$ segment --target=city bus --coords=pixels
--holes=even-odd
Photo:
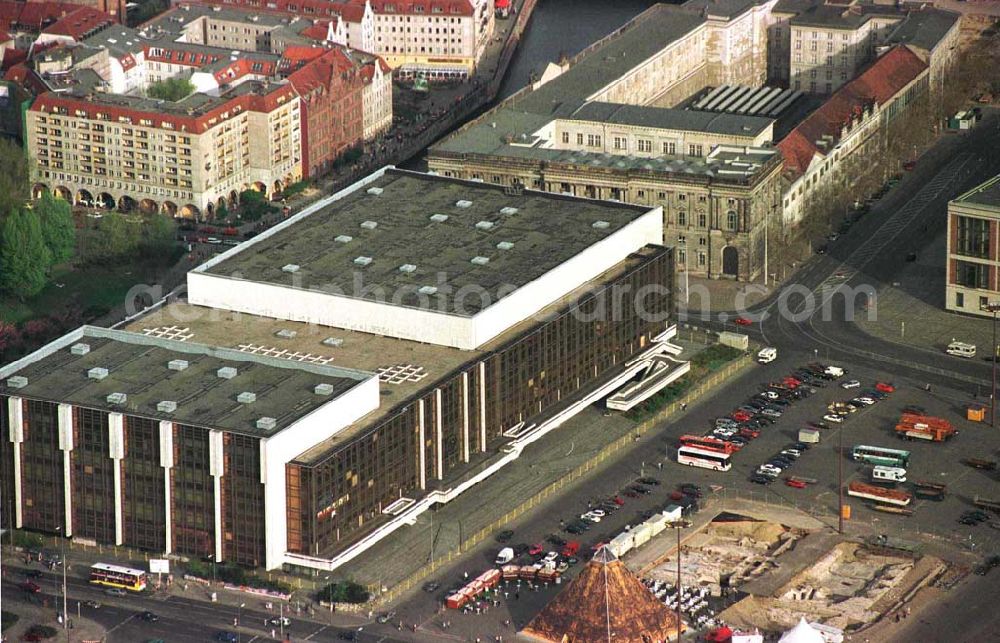
[[[690,466],[694,466],[721,471],[728,471],[731,467],[731,455],[723,451],[719,451],[691,446],[682,446],[678,449],[677,456],[677,460],[679,464],[684,464]]]
[[[859,461],[875,465],[879,465],[904,468],[908,468],[910,453],[909,451],[874,446],[862,445],[856,445],[852,451],[852,457],[855,461]]]
[[[142,570],[104,563],[98,563],[91,566],[90,583],[95,584],[125,589],[138,592],[144,590],[146,586],[146,572]]]

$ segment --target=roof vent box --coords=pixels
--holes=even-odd
[[[28,385],[28,381],[27,377],[18,375],[16,376],[12,376],[7,379],[6,382],[7,387],[14,389],[20,389],[25,387]]]
[[[343,339],[335,337],[329,337],[321,341],[323,345],[331,347],[339,347],[343,345]]]
[[[335,242],[344,244],[348,243],[353,240],[353,237],[346,235],[339,235],[334,238]]]
[[[505,241],[501,241],[496,245],[497,249],[502,250],[511,250],[514,246],[513,242]]]
[[[107,395],[106,400],[108,404],[119,405],[124,405],[127,401],[127,394],[122,392],[114,392]]]
[[[300,270],[300,266],[295,264],[287,264],[282,267],[282,271],[289,273],[295,273]]]
[[[471,259],[471,263],[478,265],[485,265],[489,263],[490,259],[484,256],[476,256]]]
[[[222,367],[217,370],[217,377],[224,379],[233,379],[237,374],[237,369],[233,367]]]
[[[606,221],[599,220],[592,223],[592,227],[596,229],[607,229],[610,227],[610,223]]]
[[[367,256],[359,256],[354,259],[354,264],[361,266],[369,266],[372,262],[372,258]]]
[[[384,189],[380,187],[371,187],[367,190],[367,194],[375,196],[381,195],[384,191]]]
[[[177,407],[177,402],[170,400],[160,401],[157,405],[157,411],[163,413],[172,413],[176,411]]]
[[[255,402],[257,398],[256,394],[252,392],[245,391],[238,394],[237,397],[237,401],[241,403],[247,404]]]
[[[484,220],[476,223],[475,226],[477,229],[487,231],[493,229],[496,225],[490,221]]]
[[[314,388],[314,392],[316,395],[327,396],[332,395],[334,388],[332,384],[326,383],[319,383]]]
[[[188,360],[179,359],[175,359],[169,361],[167,365],[169,370],[182,371],[188,368],[189,364]]]
[[[432,295],[437,293],[438,289],[434,286],[427,285],[419,288],[418,291],[421,294],[428,295]]]
[[[399,267],[399,271],[406,273],[412,273],[416,271],[417,266],[413,264],[404,264]]]
[[[90,345],[86,343],[76,343],[71,346],[70,351],[73,355],[81,356],[90,353]]]
[[[509,207],[504,207],[500,209],[500,214],[507,216],[513,215],[518,213],[519,209],[515,207],[511,207],[507,206]]]
[[[473,202],[469,200],[463,200],[465,199],[456,201],[455,206],[461,208],[468,208],[472,206]]]
[[[88,370],[88,378],[100,381],[104,379],[108,376],[108,369],[101,367],[94,367]]]
[[[433,214],[428,218],[433,222],[442,223],[448,220],[449,216],[445,214],[435,213],[437,214]]]
[[[272,417],[260,417],[256,422],[256,428],[262,430],[272,430],[276,428],[276,419]]]
[[[275,334],[278,337],[284,339],[291,339],[297,336],[297,331],[288,329],[281,329],[275,332]]]
[[[360,227],[365,229],[372,230],[376,229],[378,227],[378,223],[375,221],[369,220],[361,222]]]

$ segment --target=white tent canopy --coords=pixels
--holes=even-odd
[[[783,635],[778,643],[826,643],[822,634],[808,624],[804,618],[800,618],[800,622],[790,630]]]

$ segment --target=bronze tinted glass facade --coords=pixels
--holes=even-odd
[[[214,486],[209,464],[209,432],[203,428],[184,425],[175,425],[173,438],[174,448],[174,466],[171,470],[171,482],[173,552],[202,557],[215,555],[215,545]]]
[[[418,497],[424,493],[420,488],[420,451],[424,451],[426,487],[433,488],[438,481],[438,451],[444,478],[463,472],[467,421],[470,456],[481,450],[481,415],[484,410],[488,450],[505,442],[502,432],[573,397],[578,392],[607,375],[650,345],[652,338],[667,327],[667,318],[672,310],[672,250],[657,247],[628,270],[549,321],[537,325],[495,351],[447,376],[439,385],[402,404],[398,413],[347,443],[340,445],[317,463],[289,463],[286,475],[289,493],[289,551],[311,555],[318,555],[362,534],[378,523],[383,508],[401,496]],[[651,285],[660,287],[642,298],[642,310],[637,310],[636,296]],[[420,442],[421,400],[423,409],[424,441]],[[437,423],[441,425],[439,450]]]
[[[160,466],[159,421],[133,416],[126,416],[124,420],[125,444],[125,457],[122,464],[123,506],[123,537],[125,545],[155,551],[165,551],[165,469]]]
[[[223,519],[223,556],[225,560],[252,567],[258,567],[264,564],[265,533],[264,522],[264,487],[261,483],[260,442],[257,438],[227,433],[224,437],[224,473],[221,484]]]
[[[73,408],[74,446],[71,457],[72,487],[73,535],[106,543],[115,541],[114,470],[115,461],[110,458],[109,421],[107,412],[83,408]]]
[[[24,441],[21,446],[22,500],[22,523],[25,528],[53,532],[65,525],[64,486],[64,467],[63,452],[59,448],[57,411],[58,405],[53,402],[26,400],[24,404]]]

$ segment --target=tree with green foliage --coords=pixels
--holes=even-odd
[[[145,251],[153,255],[163,255],[169,253],[176,243],[176,226],[172,220],[162,215],[154,215],[143,225],[143,236],[142,245]]]
[[[0,218],[22,207],[29,198],[28,171],[28,161],[24,149],[13,140],[5,138],[0,138]]]
[[[85,235],[85,240],[82,244],[84,259],[90,263],[111,263],[123,261],[134,256],[140,244],[140,226],[124,215],[116,213],[105,213],[94,228],[89,229]]]
[[[195,86],[186,78],[175,77],[166,79],[152,83],[148,86],[146,92],[147,96],[151,98],[174,102],[180,101],[195,91]]]
[[[369,599],[369,595],[365,587],[353,581],[345,580],[329,584],[318,593],[318,597],[321,601],[339,603],[364,603]]]
[[[255,190],[250,189],[243,191],[240,195],[240,207],[241,217],[243,221],[255,221],[266,215],[274,212],[277,209],[269,203],[264,194]]]
[[[15,210],[5,218],[0,226],[0,290],[8,294],[23,300],[40,292],[46,284],[48,270],[51,265],[51,254],[45,243],[38,217],[31,209],[20,209]]]
[[[76,242],[76,231],[70,205],[66,200],[56,198],[46,191],[34,202],[33,209],[37,214],[41,228],[43,239],[51,254],[51,260],[53,264],[62,263],[71,259],[74,254]]]

